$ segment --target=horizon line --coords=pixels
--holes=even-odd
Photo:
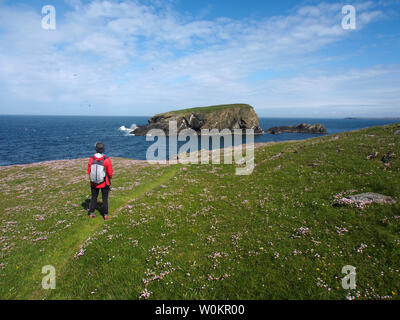
[[[313,119],[350,119],[348,120],[355,119],[387,119],[400,120],[400,116],[372,117],[374,116],[351,116],[337,117],[325,116],[327,117],[319,116],[321,117],[313,116],[291,116],[293,117],[287,116],[258,116],[258,118],[268,118],[275,119],[279,118],[298,119],[302,119],[306,118]],[[65,117],[69,117],[67,116],[76,117],[150,117],[154,115],[90,115],[82,114],[84,115],[74,114],[1,114],[0,112],[0,116],[42,116]]]

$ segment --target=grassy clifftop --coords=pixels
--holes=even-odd
[[[105,223],[100,217],[90,221],[84,210],[89,194],[86,172],[86,160],[58,161],[0,168],[2,196],[0,200],[1,251],[0,270],[0,298],[54,299],[63,298],[104,299],[249,299],[347,299],[398,299],[400,284],[400,203],[369,206],[363,209],[335,205],[336,196],[372,191],[400,199],[400,136],[395,134],[398,124],[300,141],[271,144],[256,148],[255,169],[251,176],[235,176],[234,165],[184,165],[156,166],[124,159],[112,158],[116,172],[111,195],[111,219]],[[45,264],[56,267],[56,290],[41,290],[42,268]],[[356,290],[344,290],[341,285],[342,269],[346,265],[357,267]],[[382,155],[389,151],[396,155],[386,167],[378,157],[366,161],[366,155],[376,152]]]
[[[253,107],[247,104],[228,104],[224,105],[219,105],[203,107],[188,108],[184,109],[167,112],[169,114],[180,115],[192,113],[207,113],[231,108],[252,109]]]

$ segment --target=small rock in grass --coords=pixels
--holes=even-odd
[[[390,152],[388,152],[382,157],[381,161],[385,164],[391,163],[390,162],[390,161],[393,157],[394,159],[395,154],[389,151]]]
[[[392,204],[396,202],[396,200],[389,196],[383,195],[377,193],[367,192],[369,193],[365,193],[354,195],[348,196],[340,199],[338,204],[345,204],[354,205],[358,207],[363,207],[367,205],[375,203],[382,204]]]
[[[312,163],[307,166],[311,167],[315,167],[319,166],[319,164],[315,162]]]

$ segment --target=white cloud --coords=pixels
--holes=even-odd
[[[398,100],[393,80],[389,89],[385,89],[379,82],[379,78],[390,77],[399,80],[399,74],[386,69],[372,68],[356,71],[343,75],[338,72],[323,76],[312,74],[300,77],[296,75],[289,77],[283,75],[289,70],[296,71],[329,58],[317,56],[318,51],[349,37],[351,33],[341,29],[341,8],[339,4],[322,4],[300,8],[286,16],[269,17],[261,20],[236,20],[224,17],[212,20],[196,19],[184,16],[172,9],[156,2],[145,5],[138,2],[94,1],[88,4],[77,1],[68,1],[72,8],[57,20],[57,31],[45,31],[40,28],[41,13],[25,8],[0,6],[0,90],[7,104],[0,106],[0,112],[9,113],[16,111],[9,106],[29,103],[36,108],[30,112],[49,113],[82,113],[82,101],[90,101],[99,113],[114,114],[150,114],[163,111],[171,108],[234,102],[249,102],[261,110],[269,106],[323,106],[329,98],[331,105],[373,103],[379,103],[379,88],[383,89],[382,100],[389,105]],[[358,4],[359,22],[357,32],[384,15],[370,2]],[[346,98],[349,92],[345,87],[354,77],[375,90],[374,96],[359,95],[355,98]],[[273,80],[248,81],[255,73],[274,73]]]

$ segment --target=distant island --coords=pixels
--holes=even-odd
[[[391,120],[400,120],[400,117],[346,117],[343,119],[348,120],[363,120],[374,119]]]
[[[270,128],[264,131],[267,133],[275,134],[279,134],[284,132],[295,133],[307,133],[320,134],[324,134],[328,132],[324,126],[324,125],[318,123],[314,124],[309,124],[303,123],[293,126],[281,126]]]
[[[244,134],[246,129],[250,129],[254,130],[254,134],[262,134],[262,130],[259,124],[258,117],[253,107],[247,104],[229,104],[225,105],[219,105],[204,107],[191,108],[172,111],[155,115],[149,119],[147,125],[139,126],[129,133],[139,136],[145,136],[150,129],[161,129],[169,136],[169,121],[176,121],[178,133],[182,130],[187,129],[192,129],[199,135],[202,129],[207,129],[209,130],[216,129],[220,131],[224,129],[234,130],[237,129],[242,130]]]

